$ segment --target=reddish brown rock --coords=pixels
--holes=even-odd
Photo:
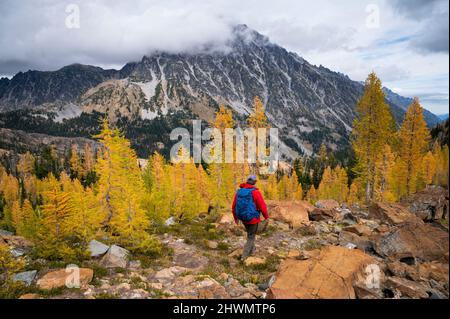
[[[63,287],[68,283],[73,284],[76,276],[75,272],[78,270],[71,269],[70,271],[65,269],[58,269],[60,270],[50,271],[37,281],[37,285],[40,289],[49,290],[56,288]],[[93,270],[88,268],[79,268],[79,288],[85,288],[89,282],[91,282],[93,275]]]
[[[396,261],[387,264],[386,267],[387,271],[394,276],[411,279],[415,281],[419,281],[420,280],[420,276],[418,270],[413,266],[408,265],[404,263]]]
[[[293,228],[297,228],[309,222],[308,213],[314,209],[312,205],[306,201],[267,201],[267,206],[269,211],[269,215],[272,219],[287,223]]]
[[[394,203],[383,203],[379,202],[381,203],[376,203],[372,204],[369,208],[369,216],[374,219],[378,219],[384,222],[388,222],[388,223],[396,225],[407,222],[417,222],[422,221],[410,212],[407,208],[400,204]]]
[[[337,210],[333,209],[329,209],[315,208],[314,210],[309,213],[309,219],[313,221],[321,221],[326,220],[333,219],[337,217],[339,212]]]
[[[365,272],[367,266],[371,264],[376,264],[376,260],[359,250],[350,250],[346,248],[335,246],[327,246],[320,250],[316,250],[309,252],[310,258],[305,260],[287,259],[282,262],[276,275],[276,279],[269,291],[268,297],[278,299],[298,298],[303,299],[352,299],[356,297],[353,284],[361,281],[367,276]]]
[[[384,224],[382,224],[375,228],[375,231],[382,234],[388,232],[390,229],[390,227]]]
[[[422,278],[427,279],[432,279],[437,281],[440,282],[448,283],[449,281],[449,268],[448,264],[441,263],[437,262],[426,262],[428,263],[419,264],[418,267],[419,276]]]
[[[385,282],[385,286],[390,288],[398,290],[401,294],[403,296],[416,299],[428,299],[429,296],[427,292],[425,287],[420,284],[410,280],[404,278],[394,277],[388,277]]]
[[[449,203],[448,190],[441,187],[435,186],[430,186],[402,200],[402,204],[403,204],[413,213],[417,215],[421,219],[429,221],[443,219],[448,219],[449,207]]]
[[[449,250],[449,237],[447,232],[430,224],[426,224],[421,221],[418,223],[406,223],[388,233],[381,236],[375,240],[374,248],[380,255],[398,260],[407,258],[412,259],[418,258],[422,261],[445,260]]]
[[[367,226],[359,224],[353,224],[355,225],[348,226],[343,229],[344,230],[348,232],[354,233],[358,235],[359,236],[369,236],[372,234],[372,230]]]

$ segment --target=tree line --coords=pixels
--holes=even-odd
[[[168,217],[173,216],[179,219],[192,219],[200,214],[229,209],[236,190],[250,173],[255,173],[265,164],[231,163],[196,164],[191,158],[188,162],[170,163],[158,152],[150,156],[144,168],[139,165],[136,153],[120,129],[112,128],[105,118],[100,133],[94,137],[103,145],[95,151],[88,145],[81,151],[73,144],[67,163],[50,151],[51,166],[47,171],[41,168],[42,160],[29,153],[22,154],[14,174],[0,166],[0,196],[1,228],[6,228],[32,241],[35,245],[35,252],[39,257],[67,261],[85,258],[89,241],[95,238],[119,244],[135,252],[156,255],[161,252],[161,245],[154,234]],[[423,116],[423,110],[417,99],[411,104],[400,127],[397,126],[385,101],[380,80],[372,72],[366,81],[364,93],[357,106],[358,117],[354,122],[352,135],[353,161],[343,161],[332,156],[323,144],[317,157],[297,159],[291,169],[280,170],[276,174],[260,175],[258,186],[268,200],[307,200],[313,203],[320,199],[334,199],[342,203],[361,204],[377,201],[397,201],[431,184],[448,186],[448,146],[432,143]],[[262,101],[257,96],[246,124],[255,129],[269,126]],[[210,124],[224,133],[226,128],[233,128],[235,124],[231,109],[221,106]],[[179,149],[179,155],[183,156],[184,149]]]

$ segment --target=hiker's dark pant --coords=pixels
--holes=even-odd
[[[248,225],[244,224],[247,234],[247,241],[245,245],[243,250],[242,259],[244,259],[251,255],[254,252],[255,248],[255,239],[258,228],[258,223],[256,224]]]

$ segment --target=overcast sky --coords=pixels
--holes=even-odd
[[[75,62],[106,67],[121,68],[126,62],[137,60],[153,50],[182,51],[194,51],[206,44],[212,44],[221,49],[230,36],[230,25],[243,23],[269,37],[271,41],[297,53],[313,64],[321,64],[333,70],[347,74],[352,79],[362,81],[372,69],[381,77],[384,85],[405,96],[418,96],[424,106],[436,114],[447,113],[449,100],[449,26],[448,22],[449,8],[447,0],[318,0],[311,1],[285,0],[219,0],[215,1],[193,0],[149,0],[121,1],[99,0],[95,1],[27,0],[0,0],[0,75],[11,76],[18,72],[31,69],[44,70],[53,70]],[[79,10],[79,29],[77,24],[76,13],[71,5],[76,5]]]

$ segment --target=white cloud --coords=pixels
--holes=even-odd
[[[324,0],[306,1],[284,0],[217,0],[213,1],[193,0],[137,0],[133,1],[83,0],[58,1],[54,0],[2,0],[0,7],[0,74],[10,74],[31,69],[52,70],[74,62],[119,68],[127,62],[138,60],[144,55],[156,50],[164,50],[173,52],[202,50],[208,45],[220,50],[231,36],[230,25],[243,23],[268,36],[273,41],[302,56],[309,61],[349,75],[353,79],[361,81],[374,69],[386,84],[395,86],[411,95],[431,93],[430,88],[438,86],[442,97],[448,96],[448,88],[437,85],[436,79],[448,78],[448,23],[441,18],[448,18],[448,5],[443,5],[443,0],[424,1],[386,0],[348,0],[344,1]],[[65,27],[66,7],[70,2],[80,6],[80,29],[69,29]],[[366,25],[368,4],[375,4],[379,7],[380,28],[370,28]],[[433,103],[432,108],[439,113],[448,107],[448,99]],[[421,79],[413,88],[408,84],[415,79]]]

